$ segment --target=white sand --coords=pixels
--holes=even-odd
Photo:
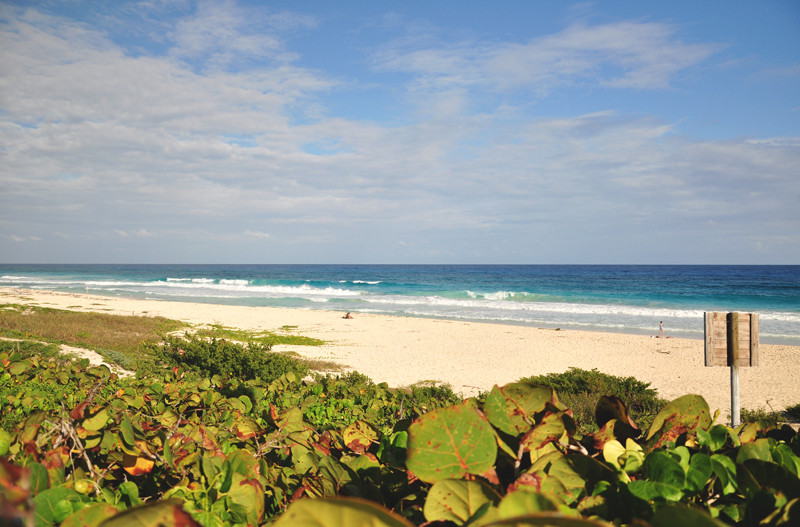
[[[670,399],[689,393],[697,393],[706,398],[712,410],[720,408],[723,420],[730,411],[730,375],[728,367],[707,368],[703,366],[703,341],[683,339],[656,339],[645,336],[583,331],[558,331],[519,326],[361,314],[356,313],[353,320],[342,319],[342,313],[327,311],[235,306],[116,298],[16,289],[0,289],[0,303],[25,303],[80,310],[94,310],[110,313],[162,316],[195,324],[215,323],[248,330],[277,330],[283,326],[299,326],[292,333],[318,338],[331,343],[321,347],[283,346],[307,357],[333,360],[367,375],[377,382],[385,381],[391,386],[403,386],[426,380],[449,382],[455,391],[469,395],[531,375],[566,371],[570,367],[599,370],[609,374],[634,377],[653,386],[663,398]],[[760,344],[761,367],[741,369],[741,402],[744,407],[783,410],[786,406],[800,403],[800,346]]]

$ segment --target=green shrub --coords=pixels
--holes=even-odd
[[[269,352],[269,347],[254,343],[244,346],[224,340],[204,340],[193,337],[184,338],[166,337],[162,345],[147,343],[143,346],[155,359],[174,367],[181,367],[188,371],[194,371],[207,378],[217,375],[242,381],[252,380],[258,378],[268,383],[289,372],[293,372],[302,377],[308,373],[308,366],[289,355]]]
[[[4,352],[10,354],[15,352],[19,353],[22,359],[33,357],[48,359],[51,358],[57,358],[61,356],[59,346],[53,344],[30,341],[0,341],[0,353]]]
[[[772,411],[768,411],[763,408],[752,410],[744,408],[741,408],[740,413],[741,423],[758,423],[761,427],[768,428],[766,427],[777,428],[781,423],[786,422],[785,418],[780,412]]]
[[[574,367],[563,373],[525,377],[518,381],[551,387],[555,390],[561,402],[572,409],[580,433],[591,433],[597,430],[595,422],[595,408],[600,397],[604,395],[614,395],[624,401],[632,418],[642,430],[646,430],[659,410],[666,404],[665,400],[659,398],[656,389],[649,388],[650,384],[639,381],[633,377],[619,377],[599,372],[596,368],[589,371]]]
[[[796,405],[788,406],[786,407],[785,412],[787,416],[793,419],[800,419],[800,404],[794,404]]]

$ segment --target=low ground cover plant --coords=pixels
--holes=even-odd
[[[643,427],[648,427],[657,413],[668,401],[659,398],[656,390],[652,389],[649,384],[640,381],[632,377],[619,377],[600,372],[596,369],[588,370],[572,367],[567,372],[525,377],[518,381],[551,387],[558,395],[560,400],[572,409],[574,419],[581,433],[591,433],[597,430],[595,422],[595,410],[600,397],[606,395],[613,395],[624,401],[633,419]]]
[[[760,420],[733,428],[720,424],[702,397],[690,394],[661,405],[645,428],[622,396],[598,395],[588,426],[581,432],[564,396],[551,386],[522,381],[496,387],[480,398],[459,399],[448,386],[429,383],[398,391],[356,372],[339,375],[313,375],[310,381],[289,368],[276,377],[240,378],[229,372],[222,374],[167,361],[171,353],[184,360],[188,341],[200,352],[229,359],[236,349],[221,341],[172,337],[153,349],[148,359],[162,366],[121,380],[104,367],[62,358],[42,344],[10,343],[0,351],[0,417],[12,416],[0,429],[0,523],[43,526],[182,526],[311,525],[325,527],[496,526],[551,525],[575,527],[608,526],[697,527],[729,525],[796,526],[800,520],[800,436],[791,427]],[[568,377],[548,378],[566,393],[594,394],[608,387],[640,398],[657,395],[645,384],[577,369]]]
[[[209,378],[218,375],[224,378],[233,378],[245,381],[259,378],[269,382],[291,371],[302,377],[308,374],[309,368],[305,363],[289,355],[270,352],[271,347],[253,342],[244,345],[223,339],[212,338],[207,340],[192,336],[186,337],[176,337],[166,336],[162,343],[144,343],[141,349],[156,361],[172,367],[180,367]]]

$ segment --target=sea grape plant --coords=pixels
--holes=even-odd
[[[800,516],[800,437],[792,428],[750,423],[733,429],[717,422],[702,397],[688,394],[664,406],[643,434],[618,397],[602,397],[596,406],[596,432],[579,434],[570,411],[551,388],[521,382],[494,387],[483,402],[473,398],[452,405],[421,402],[387,387],[327,378],[305,383],[290,371],[271,382],[193,375],[176,367],[150,378],[120,380],[105,367],[92,367],[86,362],[35,360],[16,354],[0,354],[3,383],[2,413],[15,412],[16,424],[0,432],[0,504],[6,520],[43,526],[99,525],[124,527],[136,525],[276,526],[473,526],[540,525],[571,526],[630,525],[645,526],[796,525]],[[63,390],[63,404],[35,405],[25,387],[38,382]],[[350,406],[336,406],[333,401],[351,400]]]

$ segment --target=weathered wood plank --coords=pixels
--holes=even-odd
[[[759,366],[759,314],[751,314],[750,337],[750,366],[757,367]]]
[[[710,367],[715,366],[714,353],[715,350],[714,345],[713,313],[706,312],[704,315],[704,327],[705,355],[705,366]]]

